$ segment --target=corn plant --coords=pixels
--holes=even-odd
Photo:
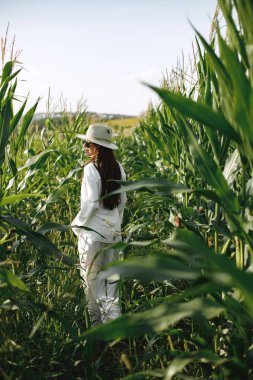
[[[60,146],[58,139],[54,147],[43,147],[43,136],[37,133],[36,126],[33,132],[28,133],[38,102],[29,110],[25,113],[26,99],[15,114],[13,110],[17,80],[20,69],[15,71],[15,62],[11,61],[4,65],[1,77],[0,92],[0,195],[0,247],[1,257],[0,274],[1,318],[9,323],[8,314],[13,325],[17,324],[20,314],[29,312],[33,315],[30,330],[32,337],[46,315],[65,326],[67,332],[74,336],[73,330],[66,320],[58,315],[47,301],[36,298],[30,289],[34,290],[33,277],[51,267],[48,261],[47,257],[55,259],[59,262],[59,269],[63,270],[61,263],[73,267],[75,261],[61,251],[45,234],[52,230],[69,232],[70,227],[63,224],[48,222],[46,213],[48,205],[52,206],[67,189],[67,185],[75,171],[63,175],[57,186],[48,189],[46,173],[45,178],[41,182],[41,173],[47,163],[50,173],[57,161],[53,156],[50,164],[48,160],[50,155],[56,152],[55,147]],[[12,331],[3,328],[1,340],[3,354],[11,341],[14,343]],[[84,116],[80,113],[75,120],[73,129],[80,127],[80,119]],[[71,135],[66,137],[68,143],[74,135],[74,131],[70,131]],[[36,319],[38,314],[41,314],[41,319],[38,325]],[[58,158],[60,154],[58,148]]]
[[[85,130],[90,120],[83,108],[73,119],[63,110],[60,122],[50,117],[37,123],[31,121],[36,105],[23,116],[25,103],[14,116],[11,104],[15,89],[12,76],[13,63],[7,65],[2,73],[1,102],[1,249],[4,259],[1,263],[1,315],[3,323],[0,352],[3,356],[2,376],[6,379],[17,376],[27,378],[50,378],[54,377],[98,379],[104,378],[147,379],[159,378],[170,379],[180,378],[241,379],[252,378],[252,322],[253,310],[252,285],[252,151],[251,117],[252,67],[252,4],[248,1],[219,0],[219,5],[226,23],[226,35],[220,32],[217,12],[214,19],[211,38],[208,43],[196,30],[196,50],[190,84],[186,82],[187,75],[179,68],[164,80],[161,88],[152,88],[161,96],[161,105],[151,108],[130,137],[118,139],[123,164],[128,174],[128,179],[121,191],[128,191],[128,205],[124,218],[124,240],[116,246],[125,253],[125,260],[109,267],[99,273],[100,278],[125,278],[121,286],[123,316],[105,325],[90,329],[81,282],[74,264],[77,259],[76,243],[69,229],[69,224],[79,207],[80,176],[83,165],[83,156],[75,134]]]
[[[219,379],[228,377],[233,379],[250,378],[252,374],[251,356],[252,352],[252,337],[251,333],[253,312],[252,281],[252,214],[251,210],[252,196],[252,124],[252,59],[251,55],[252,37],[252,23],[248,22],[253,15],[253,8],[251,2],[227,1],[220,0],[219,4],[227,25],[227,37],[222,36],[216,19],[216,36],[209,44],[196,30],[197,39],[198,61],[196,67],[199,83],[185,95],[185,88],[152,88],[161,98],[163,103],[149,114],[139,130],[135,139],[138,145],[145,147],[145,158],[148,162],[143,171],[139,171],[139,178],[143,173],[148,174],[149,165],[159,173],[151,178],[126,184],[123,191],[148,191],[148,198],[166,198],[169,206],[180,214],[180,227],[169,237],[161,239],[160,243],[150,241],[153,253],[143,261],[136,258],[130,258],[117,265],[111,266],[100,274],[101,278],[120,276],[134,278],[143,281],[169,281],[173,284],[184,281],[186,286],[143,305],[144,312],[124,316],[119,320],[83,333],[80,339],[102,339],[106,340],[166,332],[169,337],[174,334],[173,329],[186,318],[196,322],[205,337],[202,346],[194,333],[188,341],[195,343],[195,350],[177,352],[174,358],[172,352],[167,368],[150,371],[140,371],[125,378],[150,376],[171,379],[182,372],[188,364],[204,361],[213,367],[208,376]],[[139,241],[131,241],[132,246],[138,246]],[[165,223],[169,215],[163,213]],[[141,161],[142,157],[140,152],[136,158]],[[217,36],[219,52],[216,47]]]

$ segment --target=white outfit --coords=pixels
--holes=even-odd
[[[84,167],[84,171],[81,188],[81,206],[80,210],[71,224],[73,226],[81,226],[90,228],[95,231],[89,231],[79,228],[73,228],[74,233],[78,236],[78,247],[80,262],[80,272],[85,290],[88,304],[88,310],[92,326],[117,317],[121,314],[121,310],[119,302],[119,294],[117,282],[110,283],[107,280],[97,281],[96,276],[101,267],[117,259],[118,252],[113,249],[106,249],[106,247],[121,240],[121,225],[126,198],[126,194],[122,192],[120,205],[112,210],[105,209],[102,203],[99,199],[101,195],[102,186],[99,172],[93,163],[89,163]],[[126,180],[126,175],[120,163],[120,167],[122,180]]]

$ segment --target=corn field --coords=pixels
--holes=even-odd
[[[191,78],[182,67],[163,78],[161,87],[148,86],[160,96],[160,105],[150,107],[137,128],[128,136],[117,136],[120,158],[128,177],[118,192],[127,191],[128,200],[124,217],[123,242],[116,245],[122,252],[122,260],[107,267],[98,274],[102,278],[121,278],[122,317],[94,328],[90,328],[78,266],[77,243],[69,224],[79,209],[80,179],[85,159],[77,134],[85,132],[91,120],[85,107],[80,105],[77,115],[71,118],[64,110],[59,124],[49,114],[42,128],[33,119],[38,102],[27,112],[25,99],[15,113],[13,107],[20,70],[15,60],[9,60],[3,66],[0,79],[0,312],[1,319],[0,346],[0,376],[4,379],[163,379],[167,380],[188,379],[242,380],[253,379],[253,149],[253,4],[251,0],[218,0],[219,7],[214,17],[209,41],[205,40],[197,29]]]

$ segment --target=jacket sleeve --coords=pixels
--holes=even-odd
[[[90,219],[94,214],[99,207],[99,178],[92,165],[86,165],[84,170],[81,187],[81,206],[80,210],[71,224],[73,226],[83,226],[87,225]]]

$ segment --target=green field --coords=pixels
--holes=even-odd
[[[214,17],[210,42],[196,32],[196,55],[194,59],[194,74],[197,81],[191,86],[173,72],[161,88],[152,88],[162,99],[157,107],[150,108],[143,117],[109,121],[117,135],[118,157],[127,172],[127,181],[124,186],[128,199],[123,226],[122,260],[104,269],[100,274],[106,278],[116,274],[121,277],[121,297],[123,316],[106,324],[94,328],[90,327],[78,267],[77,242],[69,226],[79,207],[80,179],[85,159],[77,133],[85,133],[91,117],[84,108],[72,118],[62,112],[60,121],[49,117],[40,126],[33,121],[37,103],[28,111],[23,102],[16,114],[12,107],[19,75],[14,61],[6,62],[1,73],[0,96],[0,312],[1,321],[0,342],[0,377],[6,380],[19,379],[163,379],[167,380],[190,379],[244,380],[253,378],[253,276],[252,272],[253,252],[253,57],[253,3],[249,1],[219,0],[220,10]],[[219,23],[222,15],[222,36]]]
[[[135,128],[139,126],[141,118],[139,117],[127,117],[125,118],[119,119],[115,119],[107,121],[108,125],[110,125],[115,132],[125,137],[131,135]]]

